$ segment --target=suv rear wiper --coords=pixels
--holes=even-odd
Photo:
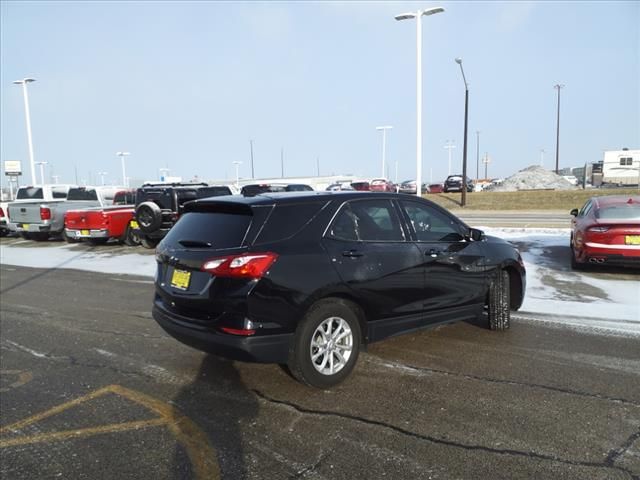
[[[185,239],[183,240],[179,240],[178,243],[185,247],[198,247],[211,248],[212,244],[209,242],[194,240]]]

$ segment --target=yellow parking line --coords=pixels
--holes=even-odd
[[[47,433],[29,436],[18,437],[0,440],[0,448],[44,442],[57,441],[69,439],[75,437],[81,437],[92,436],[100,434],[118,432],[130,430],[137,430],[153,426],[166,425],[166,419],[159,418],[145,421],[138,421],[113,424],[97,427],[81,429]]]
[[[7,426],[0,428],[0,434],[19,431],[25,427],[98,397],[111,393],[123,397],[141,405],[156,413],[159,418],[149,420],[105,425],[104,426],[12,438],[0,440],[0,448],[33,443],[65,440],[71,438],[79,438],[107,433],[111,433],[157,426],[166,426],[185,449],[193,467],[195,477],[201,479],[220,479],[220,473],[215,450],[210,446],[207,436],[198,428],[196,424],[172,406],[139,392],[116,385],[109,385],[83,396],[57,406]]]

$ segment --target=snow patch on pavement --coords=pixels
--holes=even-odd
[[[91,251],[79,251],[72,245],[66,245],[52,246],[48,245],[41,248],[27,247],[17,247],[5,245],[0,246],[0,264],[5,265],[16,265],[29,267],[51,269],[62,268],[114,274],[124,274],[154,277],[156,266],[155,257],[151,255],[143,255],[136,253],[127,253],[114,255],[112,251],[101,251],[97,248]]]

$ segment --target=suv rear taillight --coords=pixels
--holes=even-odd
[[[262,253],[252,253],[215,258],[206,261],[201,268],[204,271],[220,277],[245,278],[256,279],[261,278],[276,260],[279,255],[269,252]]]
[[[40,207],[40,216],[41,220],[50,220],[51,218],[51,210],[47,207]]]
[[[0,206],[0,217],[4,217],[5,215],[3,210]]]

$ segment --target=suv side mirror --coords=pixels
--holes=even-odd
[[[577,217],[579,212],[579,210],[578,209],[574,209],[570,211],[570,215],[575,216],[573,217]]]
[[[468,235],[469,238],[474,241],[482,241],[485,235],[483,231],[475,228],[469,228]]]

